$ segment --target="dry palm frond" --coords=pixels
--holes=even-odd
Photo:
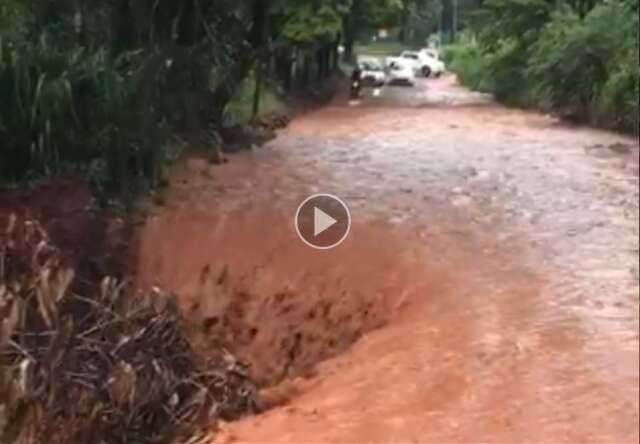
[[[225,350],[220,350],[207,362],[195,353],[185,333],[181,316],[174,298],[158,289],[146,294],[133,294],[125,284],[109,277],[104,278],[91,296],[76,295],[73,291],[74,272],[61,264],[59,252],[50,242],[45,232],[36,221],[21,221],[11,217],[6,230],[0,232],[0,388],[0,400],[6,400],[6,426],[0,433],[0,442],[45,443],[154,443],[166,441],[202,422],[210,422],[219,417],[234,418],[257,409],[257,391],[244,366]]]

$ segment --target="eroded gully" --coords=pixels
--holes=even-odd
[[[456,85],[452,77],[423,81],[414,88],[384,88],[380,97],[365,99],[360,106],[350,107],[343,98],[300,117],[264,148],[234,155],[228,165],[214,166],[193,158],[178,168],[165,207],[157,208],[140,233],[139,276],[141,284],[160,284],[188,296],[197,293],[203,267],[226,270],[249,294],[290,294],[292,298],[331,299],[337,307],[364,300],[384,318],[349,334],[369,332],[343,352],[287,383],[288,402],[263,414],[225,425],[217,440],[245,442],[638,442],[638,143],[634,139],[599,130],[569,126],[545,115],[506,108]],[[313,251],[297,238],[292,221],[297,205],[315,191],[339,195],[350,207],[354,223],[347,241],[330,251]],[[255,364],[267,368],[271,355],[260,356],[260,340],[266,345],[270,319],[262,319],[260,304],[254,306]]]

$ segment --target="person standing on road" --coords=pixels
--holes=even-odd
[[[353,71],[351,77],[350,99],[355,100],[359,98],[361,94],[362,83],[361,78],[362,73],[359,65],[357,64]]]

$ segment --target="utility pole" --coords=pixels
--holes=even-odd
[[[444,42],[443,37],[443,20],[444,8],[443,3],[441,0],[438,4],[439,8],[438,13],[438,36],[439,40],[438,45],[440,48],[440,45]]]
[[[458,24],[458,0],[452,0],[453,4],[452,9],[453,9],[452,14],[452,22],[451,37],[452,43],[455,43],[457,34]]]
[[[260,102],[265,71],[268,57],[270,57],[269,38],[269,28],[268,2],[262,2],[262,0],[255,0],[254,7],[254,33],[253,37],[258,47],[256,63],[254,67],[255,82],[254,87],[254,93],[251,119],[255,121],[259,115],[260,107]]]

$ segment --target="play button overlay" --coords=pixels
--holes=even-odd
[[[314,194],[303,201],[298,208],[295,217],[295,227],[299,236],[304,243],[313,248],[320,249],[330,249],[340,244],[347,236],[349,232],[351,223],[351,219],[349,211],[345,203],[336,196],[328,194]]]
[[[314,235],[316,237],[327,229],[336,224],[338,221],[327,214],[323,211],[316,207],[314,207]]]

